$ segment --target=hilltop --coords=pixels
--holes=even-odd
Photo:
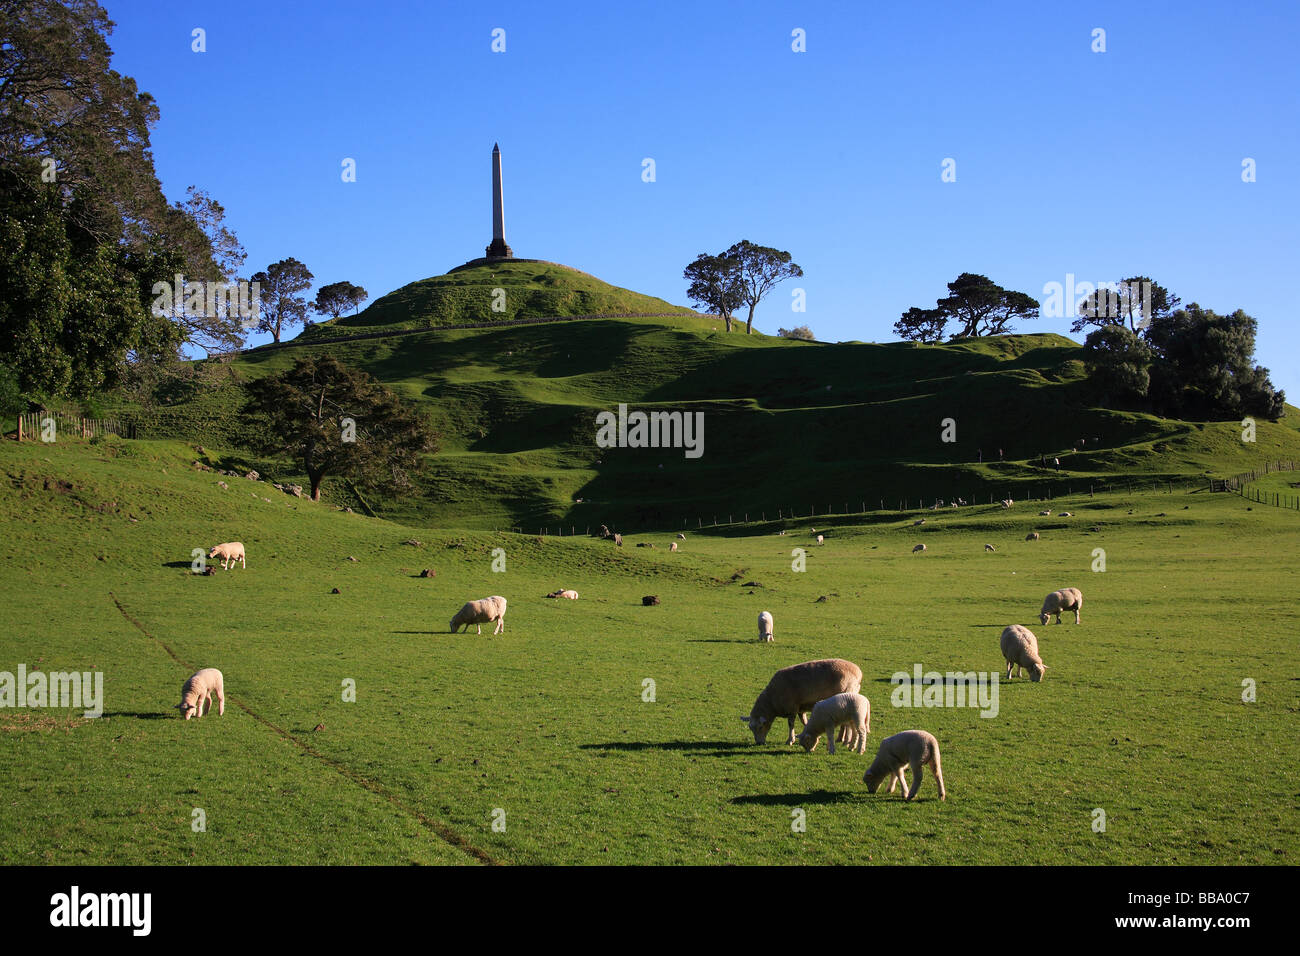
[[[441,275],[412,282],[376,300],[358,314],[313,324],[300,337],[302,341],[347,334],[432,328],[534,317],[562,317],[586,315],[651,315],[667,314],[696,315],[690,309],[606,283],[591,275],[563,265],[538,260],[474,261]]]

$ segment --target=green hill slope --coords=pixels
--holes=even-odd
[[[238,447],[249,423],[240,418],[238,381],[287,368],[299,356],[324,352],[371,373],[425,409],[443,436],[443,452],[429,459],[415,495],[370,503],[385,516],[412,523],[482,528],[594,528],[603,523],[629,530],[695,527],[698,523],[879,508],[961,498],[971,501],[1056,495],[1126,481],[1234,474],[1275,459],[1300,460],[1300,434],[1286,424],[1260,423],[1257,443],[1243,444],[1237,423],[1189,423],[1089,407],[1077,343],[1051,334],[1009,336],[933,346],[812,343],[720,332],[702,318],[587,320],[483,330],[442,330],[312,346],[308,340],[277,350],[254,350],[230,362],[231,382],[146,418],[140,434],[185,437],[219,446]],[[633,410],[704,413],[703,455],[689,459],[682,449],[596,447],[596,416],[623,403]],[[246,462],[280,480],[301,480],[290,463]],[[346,484],[327,482],[327,493],[352,504]],[[946,420],[952,418],[956,441],[943,441]]]
[[[394,331],[431,328],[533,317],[559,317],[585,315],[624,315],[678,313],[689,316],[695,314],[692,310],[609,284],[578,270],[550,262],[522,260],[487,264],[466,264],[448,273],[410,283],[378,299],[356,316],[345,316],[312,325],[301,335],[302,340],[383,330]]]

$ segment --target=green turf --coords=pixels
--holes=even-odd
[[[937,513],[881,514],[853,520],[822,517],[756,533],[690,534],[673,555],[668,534],[630,538],[622,550],[599,540],[413,528],[287,497],[264,483],[195,472],[193,449],[175,442],[62,442],[52,445],[0,443],[0,509],[6,529],[0,578],[6,637],[0,670],[96,668],[106,675],[107,719],[86,720],[63,711],[0,710],[0,863],[470,863],[487,858],[508,863],[1294,863],[1300,849],[1296,603],[1300,571],[1300,514],[1207,492],[1085,495],[1052,502],[1050,519],[1032,502]],[[739,720],[775,668],[827,655],[858,662],[874,709],[867,756],[784,747],[781,721],[766,746],[755,746]],[[1039,633],[1047,680],[1002,684],[996,719],[965,709],[893,709],[887,679],[897,669],[1000,671],[999,630],[1016,621]],[[913,726],[939,738],[950,799],[941,804],[929,779],[915,804],[866,792],[860,777],[882,737]],[[183,723],[172,709],[190,667],[218,666],[226,673],[227,713]],[[447,634],[447,620],[464,599],[500,593],[510,600],[505,635]],[[191,576],[191,549],[237,538],[248,546],[248,569]],[[1069,584],[1084,590],[1083,625],[1039,626],[1036,614],[1044,593]],[[775,644],[753,641],[759,610],[775,614]],[[580,591],[577,603],[543,598],[560,585]],[[808,548],[806,572],[791,571],[793,547]],[[207,811],[207,832],[191,831],[193,808]],[[507,571],[490,570],[495,547],[505,549]],[[346,678],[357,681],[356,703],[340,699]],[[1105,549],[1107,571],[1091,572],[1096,547]],[[1094,808],[1106,810],[1106,832],[1093,832]],[[1242,703],[1244,679],[1256,682],[1256,702]],[[793,811],[806,813],[806,833],[791,831]],[[644,680],[655,681],[656,701],[642,701]],[[492,830],[495,809],[505,811],[505,832]]]

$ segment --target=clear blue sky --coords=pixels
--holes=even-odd
[[[162,118],[152,137],[157,169],[170,199],[196,183],[219,199],[249,253],[248,272],[290,255],[305,262],[321,284],[344,279],[364,285],[374,297],[482,255],[490,234],[490,150],[503,148],[507,237],[516,255],[563,262],[617,284],[685,305],[684,265],[743,238],[791,251],[807,275],[778,288],[757,312],[759,329],[808,323],[822,340],[889,341],[893,322],[911,305],[929,306],[965,270],[1041,299],[1044,283],[1151,275],[1183,298],[1222,312],[1243,308],[1261,321],[1258,356],[1293,402],[1300,400],[1300,327],[1295,288],[1300,232],[1300,59],[1295,54],[1300,3],[836,3],[448,4],[416,2],[184,3],[108,0],[116,67],[158,98]],[[1063,319],[1024,323],[1022,331],[1067,331]],[[792,314],[790,289],[806,288],[807,313]],[[356,159],[357,183],[341,182],[342,159]],[[956,159],[956,183],[940,182],[941,162]],[[195,27],[206,29],[207,53],[190,51]],[[506,30],[506,53],[491,52],[491,31]],[[791,51],[793,29],[806,30],[807,53]],[[1106,53],[1091,52],[1093,29],[1106,30]],[[642,159],[655,159],[657,182],[642,182]],[[1242,183],[1242,160],[1257,163],[1257,182]]]

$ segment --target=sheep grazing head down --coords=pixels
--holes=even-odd
[[[873,774],[870,768],[864,774],[863,780],[867,787],[868,793],[873,794],[875,793],[887,776],[893,776],[893,774],[887,774],[883,773]]]
[[[756,744],[761,745],[765,744],[769,732],[773,722],[773,718],[762,719],[749,716],[744,716],[740,719],[749,727],[753,734]]]

